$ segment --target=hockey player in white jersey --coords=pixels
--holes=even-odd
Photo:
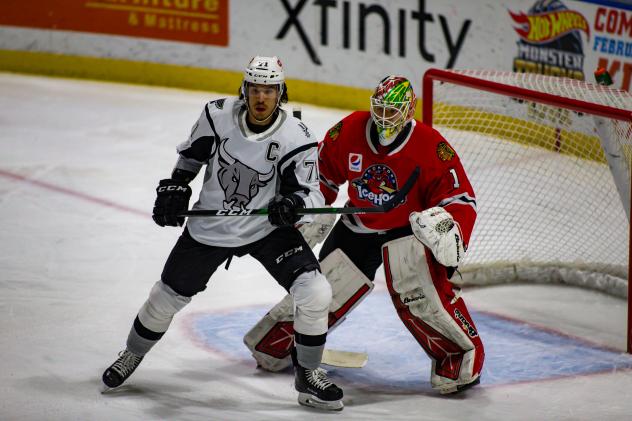
[[[296,223],[309,222],[296,213],[298,208],[323,206],[324,199],[320,191],[317,163],[317,140],[308,128],[299,120],[286,113],[281,106],[288,98],[282,64],[278,57],[256,57],[252,59],[245,70],[239,98],[217,99],[206,104],[188,139],[177,147],[179,156],[170,178],[159,181],[152,219],[160,226],[183,226],[185,218],[181,214],[187,210],[191,193],[189,183],[205,165],[204,184],[193,209],[221,209],[234,212],[267,207],[269,216],[189,218],[183,231],[166,262],[160,280],[154,285],[134,321],[127,340],[126,348],[104,373],[102,379],[108,388],[118,387],[132,374],[147,353],[166,332],[175,314],[191,301],[193,296],[203,290],[219,265],[235,256],[250,255],[259,261],[275,279],[293,297],[294,315],[294,350],[295,384],[301,404],[329,410],[342,410],[343,391],[330,381],[320,367],[328,326],[328,311],[332,296],[331,287],[320,271],[318,260],[296,227]]]

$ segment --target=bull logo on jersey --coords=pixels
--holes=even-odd
[[[262,174],[231,156],[225,149],[226,138],[220,144],[218,149],[220,170],[218,172],[218,177],[219,183],[225,194],[224,209],[229,210],[245,210],[252,199],[258,193],[260,188],[264,186],[273,178],[275,171],[274,166],[267,174]]]
[[[376,206],[380,206],[385,202],[391,199],[393,195],[397,192],[397,180],[394,172],[388,166],[381,164],[376,164],[367,168],[359,178],[353,180],[352,184],[356,189],[359,199],[368,201]]]

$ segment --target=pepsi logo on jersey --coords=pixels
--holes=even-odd
[[[356,172],[360,172],[362,168],[362,154],[350,153],[349,156],[349,170],[352,171]]]

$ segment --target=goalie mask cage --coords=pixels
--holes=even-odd
[[[464,284],[481,285],[508,282],[557,282],[592,288],[628,299],[627,351],[632,353],[632,295],[629,282],[630,245],[630,169],[632,153],[632,96],[627,92],[576,80],[533,74],[492,71],[452,71],[432,69],[425,73],[423,80],[423,121],[438,130],[456,149],[476,193],[478,215],[469,249],[460,268]]]

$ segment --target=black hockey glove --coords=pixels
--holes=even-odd
[[[172,179],[162,179],[156,189],[157,197],[154,205],[152,217],[155,223],[161,226],[183,226],[185,218],[176,215],[187,210],[191,193],[191,189],[186,182]]]
[[[297,210],[305,207],[305,203],[302,198],[295,194],[291,194],[287,196],[277,196],[268,203],[268,219],[271,224],[280,227],[293,225],[300,220],[302,216],[297,214]]]

